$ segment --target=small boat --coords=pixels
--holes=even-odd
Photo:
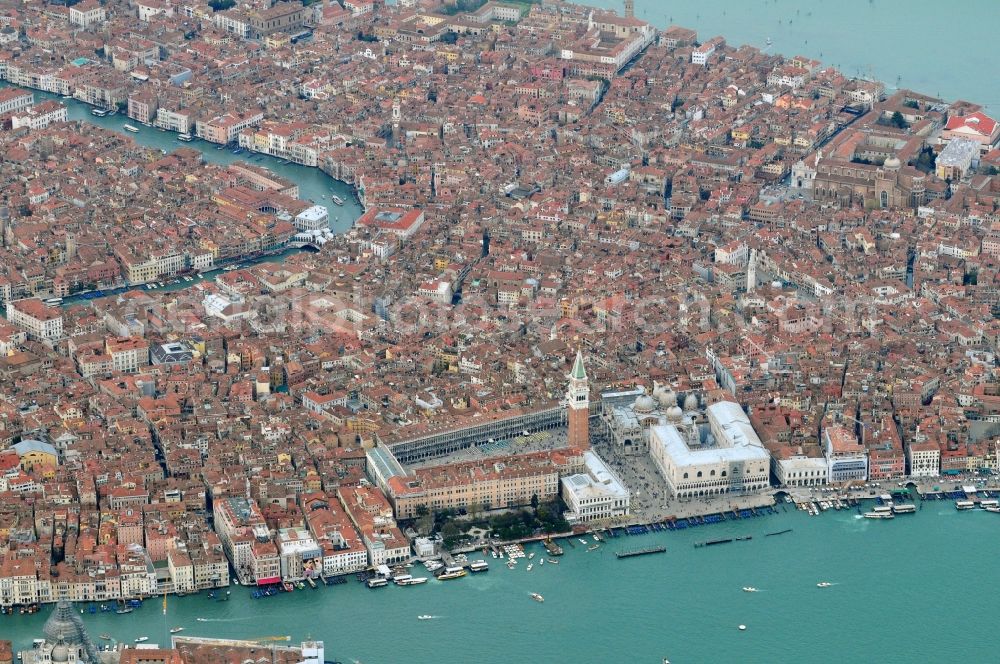
[[[440,580],[447,580],[459,578],[466,576],[467,574],[466,570],[461,567],[446,567],[445,572],[436,577]]]
[[[123,614],[127,614],[132,612],[135,610],[131,607],[123,607],[116,610],[116,614],[122,615]]]
[[[747,629],[746,625],[742,624],[741,623],[738,627],[738,628],[740,631],[744,631]]]
[[[530,554],[529,552],[528,559],[530,560],[534,558],[535,556],[535,552],[531,552]]]
[[[816,583],[817,587],[822,588],[831,587],[833,584],[829,582],[818,582],[820,583]]]
[[[416,617],[419,619],[417,620],[431,620],[436,618],[436,616],[430,615],[420,615]]]
[[[336,205],[340,206],[344,205],[344,200],[340,198],[340,197],[336,195],[331,195],[331,199]]]
[[[593,551],[600,548],[600,545],[596,544],[593,545],[588,547],[587,549],[588,553],[589,551]]]
[[[404,586],[420,585],[427,582],[427,577],[412,577],[401,581],[396,581],[397,585]]]
[[[539,565],[544,565],[545,561],[544,557],[539,560]]]
[[[125,130],[134,133],[138,133],[139,129],[136,127],[130,124],[124,124],[123,127]]]
[[[536,601],[540,603],[544,602],[544,598],[541,594],[537,593],[531,593],[531,598]]]
[[[169,630],[170,634],[175,634],[180,632],[184,630],[184,628],[182,627],[174,627]]]
[[[100,635],[100,638],[104,640],[111,640],[112,638],[110,634],[104,633]]]
[[[752,593],[754,593],[759,591],[754,587],[744,587],[741,589],[745,592]]]
[[[559,563],[559,561],[555,559],[551,558],[547,559],[550,564],[558,565]]]
[[[136,643],[141,643],[145,642],[149,640],[149,637],[145,636],[142,636],[137,638],[133,641]]]
[[[533,568],[533,564],[529,564],[526,569],[526,571],[530,572]]]
[[[771,38],[767,36],[766,41],[766,45],[770,46],[773,42]]]
[[[581,538],[578,538],[578,540],[581,544],[586,545],[590,544],[585,540]]]

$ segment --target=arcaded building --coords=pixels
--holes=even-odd
[[[724,401],[710,405],[706,410],[708,424],[700,425],[689,415],[685,415],[681,422],[654,426],[651,431],[650,454],[664,479],[671,494],[680,497],[714,496],[730,493],[744,493],[760,491],[769,487],[770,455],[761,442],[741,407],[735,402]]]

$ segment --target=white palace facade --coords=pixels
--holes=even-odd
[[[651,426],[649,444],[650,454],[666,483],[671,494],[678,497],[715,496],[730,493],[748,493],[762,491],[769,487],[770,455],[761,442],[741,407],[735,402],[723,401],[707,406],[707,424],[699,424],[689,413],[680,418],[672,418],[670,423]]]

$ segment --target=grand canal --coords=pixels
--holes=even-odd
[[[130,137],[143,146],[167,152],[183,147],[197,149],[202,153],[204,161],[214,164],[225,165],[237,162],[242,162],[264,167],[298,184],[300,199],[313,201],[329,210],[329,226],[334,232],[342,233],[350,229],[354,222],[363,212],[350,185],[336,180],[317,169],[290,163],[265,155],[242,152],[234,155],[230,149],[218,149],[216,145],[197,139],[186,143],[177,139],[178,134],[144,126],[120,114],[107,117],[98,117],[91,114],[91,106],[72,99],[67,100],[53,94],[32,90],[37,102],[46,99],[54,99],[66,105],[69,119],[102,127]],[[215,270],[198,277],[192,282],[180,281],[158,289],[166,291],[186,288],[203,279],[213,279],[219,270]],[[290,249],[279,254],[260,257],[248,262],[279,262],[298,250]],[[80,301],[80,297],[69,297],[64,300],[64,306]],[[345,202],[341,207],[332,202],[333,194],[338,196]],[[134,126],[140,130],[134,133],[124,130],[125,123]],[[8,87],[7,83],[0,81],[0,87]]]

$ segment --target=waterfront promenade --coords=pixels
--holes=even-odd
[[[981,511],[957,512],[951,502],[931,501],[919,513],[884,522],[862,519],[854,510],[828,511],[812,519],[799,510],[675,531],[613,538],[592,552],[574,539],[575,548],[564,543],[559,565],[536,565],[529,573],[523,560],[513,571],[489,556],[490,571],[456,580],[370,590],[357,581],[252,600],[246,588],[234,587],[230,602],[211,601],[202,594],[169,599],[166,617],[155,599],[130,615],[100,614],[82,616],[93,635],[106,633],[123,643],[147,635],[152,643],[168,643],[169,627],[183,626],[185,635],[242,638],[288,635],[295,641],[311,636],[326,640],[329,659],[370,663],[399,661],[402,646],[408,662],[458,664],[473,660],[487,664],[512,661],[663,662],[741,661],[752,664],[777,661],[866,662],[877,643],[882,663],[909,663],[913,652],[951,652],[969,661],[991,661],[992,646],[988,639],[970,638],[954,644],[950,636],[988,633],[1000,600],[980,578],[1000,537],[997,515]],[[0,616],[0,630],[22,646],[30,645],[47,616],[45,611],[33,616]],[[618,560],[615,551],[665,546],[665,554]],[[954,558],[960,551],[962,563],[930,575],[926,561]],[[754,539],[711,547],[694,547],[695,542],[749,535]],[[372,631],[344,626],[379,624],[390,638],[374,638]],[[842,635],[836,652],[814,647]],[[477,645],[441,649],[441,643],[468,643],[472,633]],[[976,607],[975,611],[953,610],[960,587],[962,605]],[[527,546],[537,559],[544,554],[540,543]],[[544,605],[531,601],[530,592],[542,593]],[[785,528],[793,531],[779,537],[762,536]],[[742,586],[755,586],[759,593],[742,593]],[[901,543],[918,556],[902,556]],[[829,589],[816,588],[819,581],[834,583]],[[436,619],[420,621],[417,615],[434,615]],[[860,550],[869,563],[857,564]]]

